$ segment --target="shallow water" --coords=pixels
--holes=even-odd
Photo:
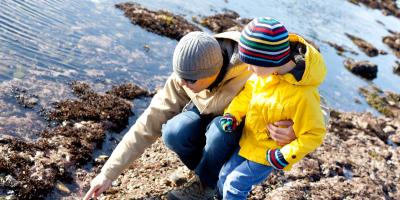
[[[89,0],[84,1],[72,0],[45,1],[1,0],[0,9],[0,119],[0,129],[9,134],[31,138],[36,137],[27,130],[41,129],[44,123],[36,111],[43,107],[48,107],[50,103],[68,97],[72,97],[68,84],[73,80],[88,81],[101,92],[112,84],[133,82],[151,90],[161,86],[171,72],[171,61],[172,53],[177,41],[148,32],[137,26],[131,24],[121,11],[115,8],[113,4],[124,1]],[[212,1],[192,2],[176,1],[136,1],[150,9],[165,9],[184,16],[189,20],[194,16],[212,15],[227,8],[237,12],[243,17],[270,16],[278,19],[285,24],[290,31],[298,33],[315,41],[320,47],[328,66],[328,76],[321,88],[321,92],[333,108],[349,111],[375,111],[367,105],[363,97],[358,94],[358,88],[367,86],[370,82],[353,75],[344,68],[342,63],[344,58],[336,55],[335,50],[322,42],[329,41],[350,47],[361,54],[357,56],[347,55],[357,59],[367,59],[379,65],[378,79],[371,81],[383,89],[400,92],[400,77],[391,73],[395,58],[388,47],[381,42],[383,36],[388,35],[386,28],[399,31],[400,20],[393,17],[383,16],[379,10],[372,10],[362,6],[356,6],[345,1],[255,1],[251,4],[240,1]],[[359,50],[344,34],[345,32],[358,36],[372,43],[378,48],[387,51],[388,55],[369,58]],[[21,108],[11,95],[12,88],[26,89],[30,94],[38,96],[38,105],[32,110]],[[355,103],[355,99],[362,103]],[[381,21],[385,26],[376,21]]]
[[[48,125],[39,114],[40,108],[49,108],[52,102],[74,97],[68,85],[72,80],[87,81],[96,91],[104,91],[114,84],[133,82],[152,91],[161,86],[171,72],[171,60],[174,47],[177,41],[148,32],[138,26],[132,25],[122,12],[114,7],[114,3],[125,2],[121,0],[54,0],[50,1],[38,0],[0,0],[0,137],[5,134],[33,139]],[[185,1],[181,0],[163,1],[159,0],[149,1],[135,1],[150,9],[166,9],[174,13],[183,15],[190,21],[195,16],[211,15],[222,11],[226,8],[237,12],[243,17],[249,18],[261,16],[270,16],[278,19],[292,32],[298,33],[314,41],[319,45],[328,67],[328,77],[319,89],[333,108],[348,111],[368,111],[378,113],[367,105],[363,97],[358,94],[358,88],[374,83],[383,89],[400,93],[400,77],[392,73],[392,67],[396,59],[389,48],[381,42],[383,37],[389,34],[386,29],[400,31],[400,20],[390,16],[383,16],[380,11],[369,9],[363,6],[356,6],[344,0],[331,1],[303,0],[255,1],[223,0]],[[379,65],[378,78],[370,82],[356,76],[347,71],[342,64],[344,58],[337,55],[335,50],[322,41],[329,41],[344,45],[360,53],[358,56],[345,54],[356,59],[367,59]],[[345,32],[361,37],[389,54],[370,58],[360,51],[344,34]],[[36,96],[39,104],[32,109],[23,108],[12,95],[15,88],[26,90],[28,94]],[[135,114],[140,114],[148,104],[149,99],[136,100]],[[116,146],[115,142],[108,142],[99,154],[110,151]],[[133,124],[138,115],[129,120]],[[123,134],[115,136],[117,142]],[[356,99],[362,103],[354,103]],[[376,21],[382,21],[384,26]]]

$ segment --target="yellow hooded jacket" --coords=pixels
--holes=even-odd
[[[309,153],[313,151],[322,144],[326,131],[325,122],[321,111],[318,87],[323,81],[326,75],[326,67],[323,59],[320,53],[300,36],[294,34],[290,34],[289,39],[291,43],[299,43],[305,45],[306,49],[304,57],[305,59],[305,68],[301,78],[298,82],[292,73],[287,73],[283,75],[273,75],[263,78],[252,75],[246,83],[244,88],[233,100],[224,112],[234,115],[239,122],[246,116],[242,136],[240,140],[240,148],[239,155],[251,161],[266,165],[270,165],[266,157],[268,149],[279,149],[288,163],[284,170],[290,170],[292,165],[300,160]],[[290,143],[284,146],[279,146],[276,141],[270,138],[266,125],[282,120],[292,120],[294,123],[293,128],[297,138]]]

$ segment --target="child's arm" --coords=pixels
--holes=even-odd
[[[242,91],[236,96],[225,110],[224,113],[223,117],[220,119],[220,123],[225,132],[230,132],[234,131],[237,126],[241,123],[242,118],[246,115],[250,101],[251,100],[254,81],[255,81],[254,78],[250,78],[246,83]]]
[[[307,155],[309,153],[313,151],[322,144],[324,137],[326,133],[326,127],[319,103],[319,98],[318,94],[310,94],[305,98],[301,99],[293,113],[289,113],[293,118],[294,123],[293,128],[297,137],[297,138],[290,143],[284,146],[280,149],[272,149],[267,151],[267,159],[274,168],[278,169],[282,169],[287,166],[297,162]]]

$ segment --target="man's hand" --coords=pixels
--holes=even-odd
[[[282,146],[287,144],[291,142],[296,139],[296,136],[293,129],[293,122],[291,121],[279,121],[272,124],[268,124],[267,127],[268,130],[272,139],[276,141],[277,141],[278,145]]]
[[[111,186],[112,181],[102,174],[98,174],[91,182],[91,186],[89,190],[86,194],[83,200],[88,200],[92,198],[95,199],[102,193],[106,190]]]

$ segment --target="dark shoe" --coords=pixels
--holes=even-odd
[[[203,185],[197,175],[188,183],[184,187],[172,190],[167,194],[167,199],[170,200],[213,200],[215,195],[216,195],[216,189],[213,189],[209,187]]]

